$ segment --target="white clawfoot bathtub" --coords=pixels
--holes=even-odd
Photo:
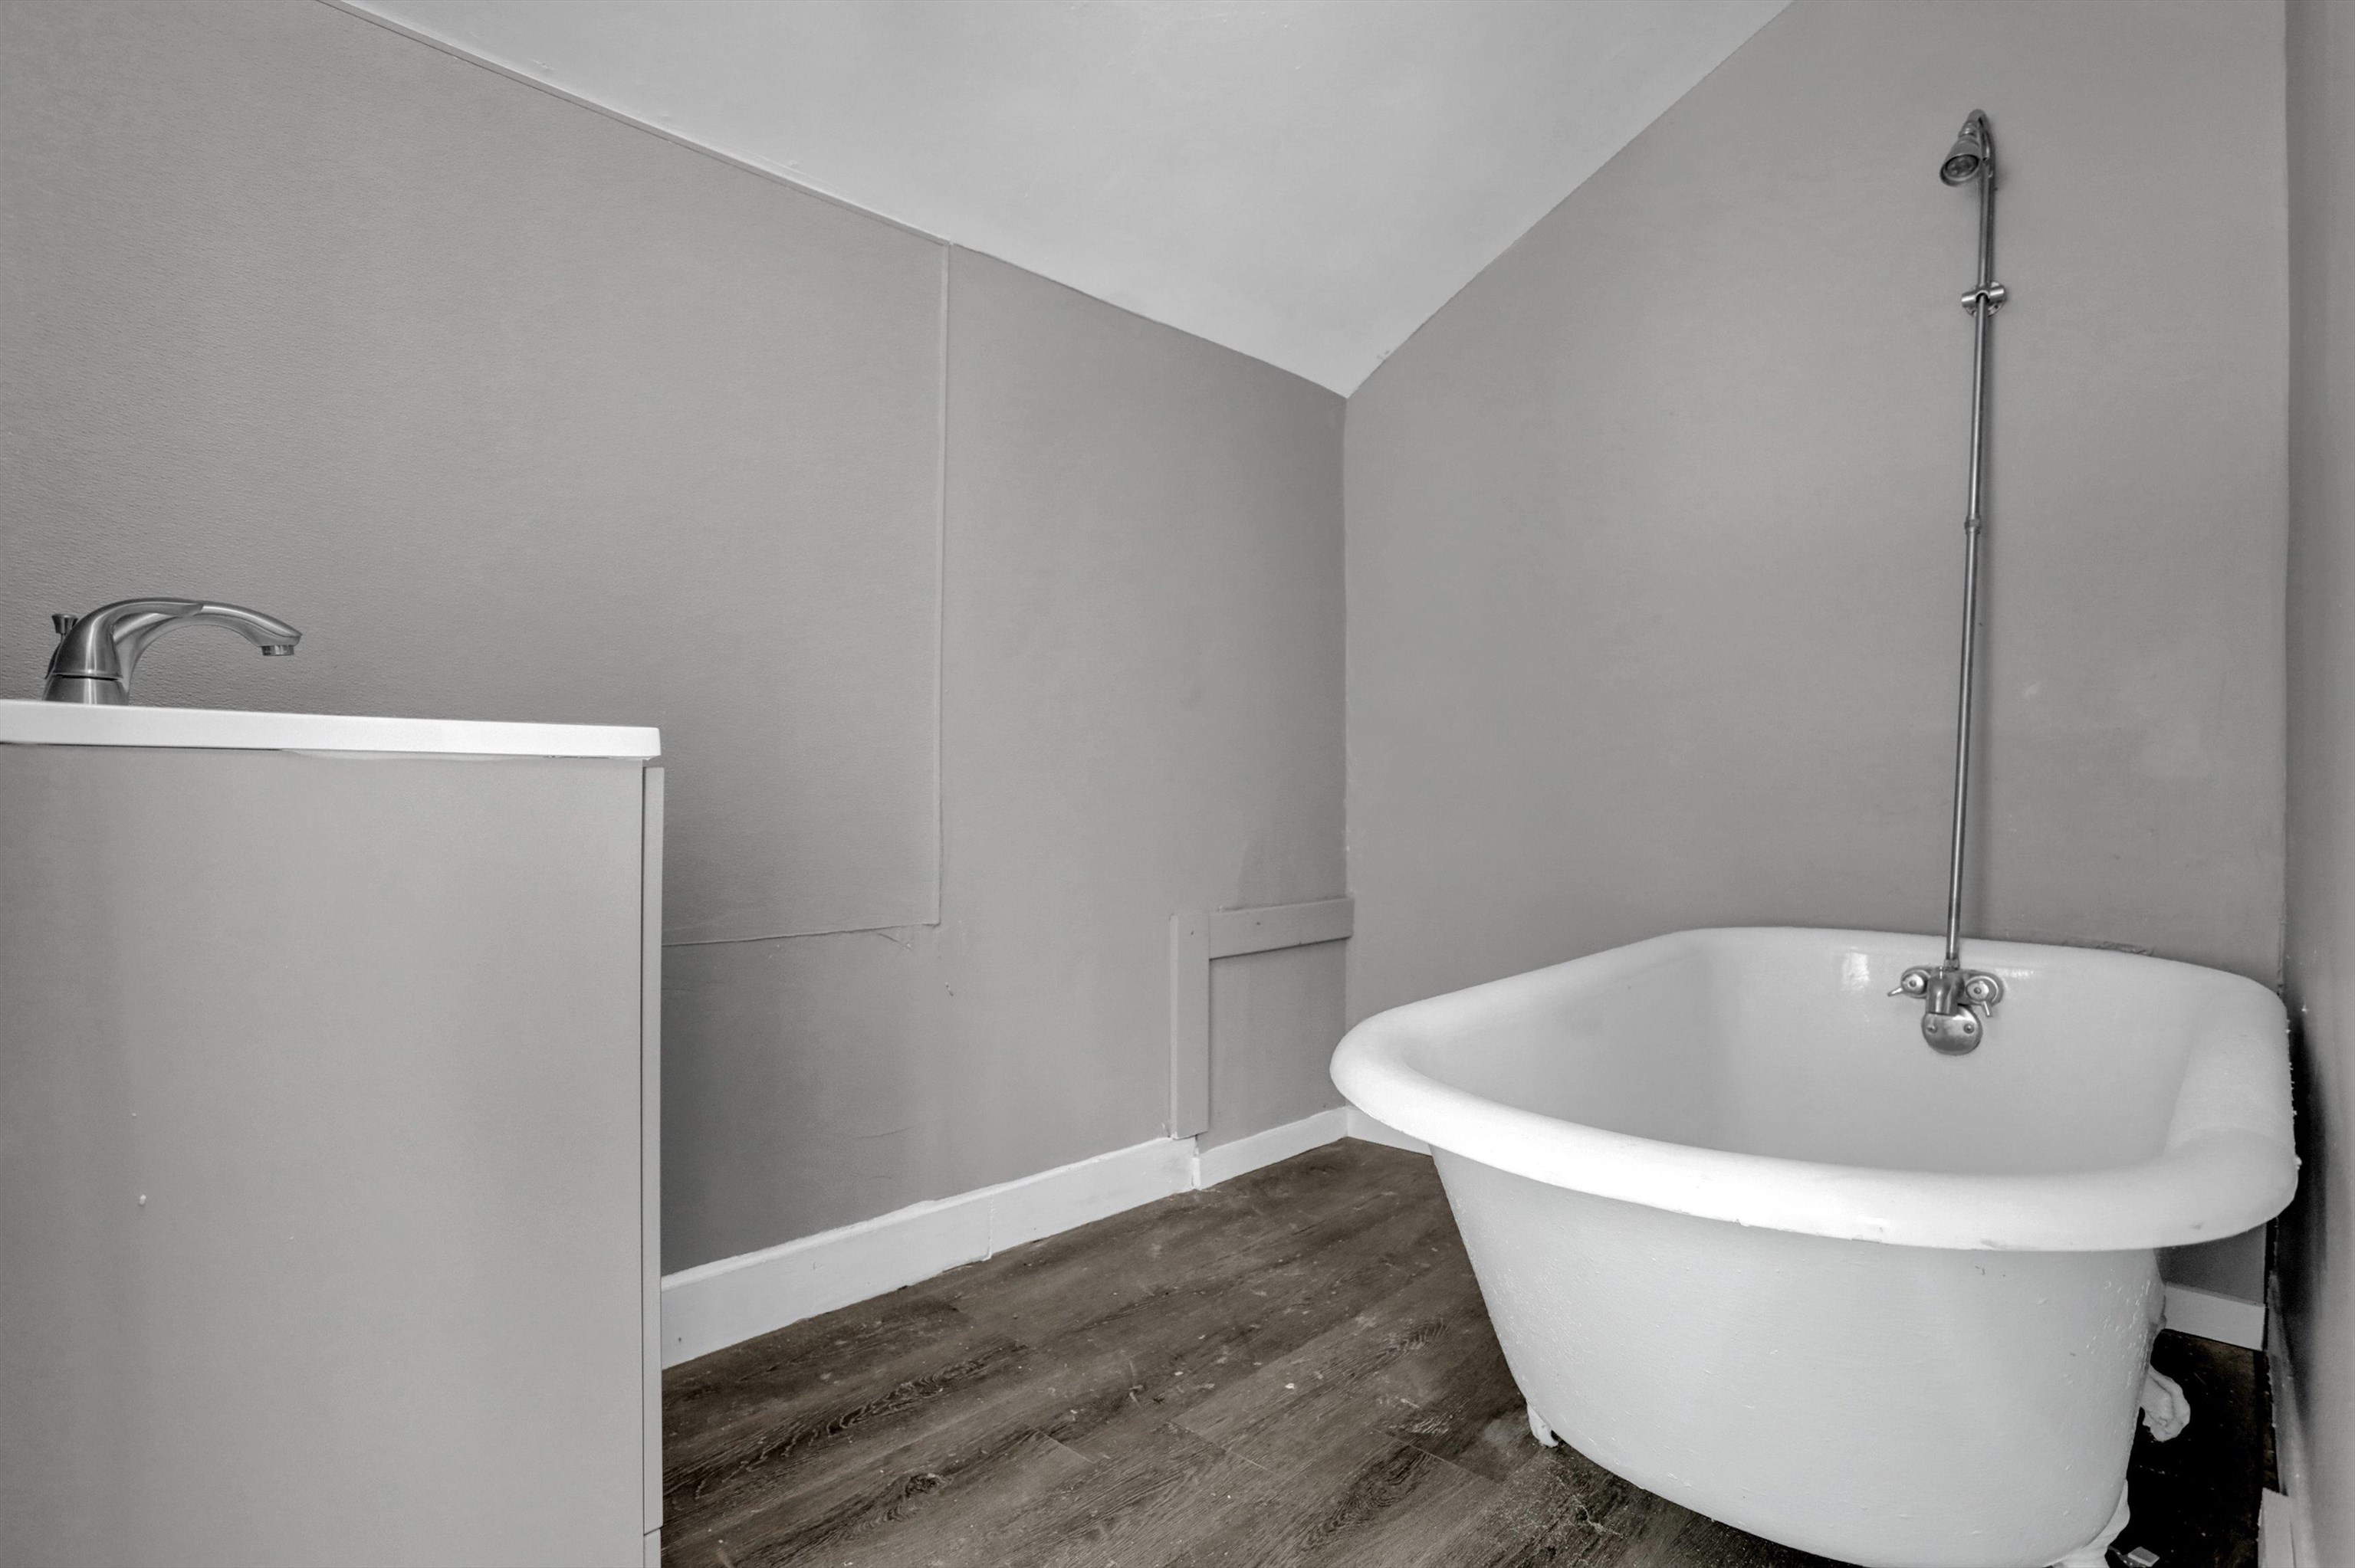
[[[2270,991],[2219,970],[2106,951],[1972,941],[1966,961],[2001,976],[2009,992],[1977,1052],[1943,1057],[1921,1042],[1918,1001],[1888,996],[1904,968],[1938,959],[1935,938],[1764,927],[1682,932],[1392,1010],[1352,1029],[1333,1059],[1334,1081],[1367,1114],[1430,1143],[1503,1349],[1533,1416],[1591,1458],[1650,1490],[1761,1536],[1871,1568],[2043,1568],[2102,1533],[2118,1505],[2161,1298],[2154,1248],[2237,1234],[2274,1216],[2295,1191],[2285,1012]]]

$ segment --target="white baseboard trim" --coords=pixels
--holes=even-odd
[[[1064,1230],[1188,1188],[1194,1183],[1192,1141],[1160,1139],[987,1188],[924,1202],[770,1248],[714,1261],[662,1278],[663,1364],[672,1366],[807,1318],[864,1300],[992,1255],[996,1249]]]
[[[2266,1489],[2262,1492],[2258,1524],[2259,1550],[2259,1568],[2296,1568],[2297,1561],[2293,1506],[2285,1494]]]
[[[714,1261],[662,1278],[663,1365],[673,1366],[797,1321],[931,1278],[951,1268],[1179,1192],[1210,1187],[1348,1136],[1427,1155],[1430,1146],[1346,1106],[1203,1150],[1195,1139],[1158,1139],[984,1189],[929,1202],[761,1251]],[[2167,1327],[2250,1349],[2264,1349],[2268,1314],[2264,1307],[2179,1286],[2166,1288]],[[2277,1376],[2286,1389],[2286,1362],[2276,1360]]]
[[[2317,1540],[2312,1503],[2312,1475],[2293,1361],[2287,1342],[2286,1322],[2279,1308],[2278,1280],[2268,1279],[2269,1324],[2264,1351],[2271,1387],[2270,1404],[2275,1430],[2276,1467],[2282,1491],[2264,1495],[2260,1516],[2260,1568],[2274,1568],[2285,1559],[2297,1568],[2325,1568]]]
[[[661,1280],[663,1364],[671,1367],[793,1323],[931,1278],[951,1268],[1178,1192],[1209,1187],[1350,1135],[1406,1147],[1412,1143],[1350,1108],[1338,1107],[1205,1150],[1193,1139],[1159,1139],[980,1190],[929,1202],[757,1252],[725,1258],[666,1276]]]
[[[1213,1187],[1232,1178],[1340,1139],[1347,1135],[1345,1112],[1337,1107],[1235,1140],[1199,1150],[1196,1187]]]
[[[1374,1118],[1353,1106],[1345,1107],[1348,1136],[1365,1141],[1381,1144],[1415,1153],[1428,1155],[1431,1151],[1429,1144],[1402,1133]]]
[[[2176,1284],[2165,1286],[2164,1325],[2167,1329],[2254,1351],[2264,1350],[2268,1314],[2265,1306]]]

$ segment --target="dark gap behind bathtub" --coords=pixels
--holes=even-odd
[[[2192,1336],[2166,1331],[2153,1348],[2152,1365],[2181,1384],[2190,1407],[2190,1424],[2173,1440],[2160,1444],[2138,1427],[2130,1471],[2131,1521],[2110,1551],[2111,1563],[2133,1568],[2129,1554],[2140,1548],[2157,1555],[2156,1568],[2257,1568],[2257,1520],[2266,1472],[2267,1426],[2264,1358],[2258,1352]]]

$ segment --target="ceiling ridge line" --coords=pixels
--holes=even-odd
[[[747,174],[941,247],[945,251],[962,250],[1011,267],[1142,322],[1202,342],[1341,397],[1346,396],[1304,374],[1252,352],[1099,294],[970,242],[955,239],[884,213],[757,160],[738,154],[589,96],[563,88],[493,57],[373,11],[361,0],[318,0],[318,4],[422,46]]]
[[[517,67],[368,9],[358,0],[317,0],[329,8],[519,83],[551,97],[652,135],[729,166],[943,247],[975,249],[854,201],[754,159],[726,151],[685,133],[537,77]]]

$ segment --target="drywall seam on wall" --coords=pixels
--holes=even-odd
[[[947,821],[943,924],[815,940],[686,947],[670,953],[666,1269],[679,1270],[1153,1138],[1163,1124],[1167,970],[1160,936],[1170,909],[1295,898],[1340,888],[1339,398],[1273,368],[970,251],[952,255],[950,524],[943,769]],[[1215,994],[1222,1058],[1217,1140],[1331,1107],[1324,1064],[1340,1033],[1338,948],[1231,959]]]
[[[924,929],[937,927],[940,922],[936,907],[932,919],[923,921],[835,927],[821,930],[765,934],[740,937],[666,940],[663,946],[673,948],[754,945],[814,939],[829,937],[868,934],[886,935],[897,931]]]
[[[803,938],[935,927],[942,923],[946,830],[943,777],[947,543],[948,374],[951,347],[951,248],[938,243],[939,274],[935,404],[935,539],[932,617],[933,659],[932,790],[934,827],[930,912],[927,920],[875,926],[835,927],[821,930],[666,941],[667,948],[789,940]],[[321,1],[369,20],[378,19],[333,0]],[[407,30],[382,24],[409,37]],[[492,65],[505,76],[516,74]]]
[[[948,516],[949,377],[952,345],[952,249],[947,244],[939,247],[940,273],[936,396],[935,524],[936,531],[934,588],[933,779],[932,799],[934,811],[932,900],[930,925],[937,927],[943,920],[947,846],[947,821],[945,805],[947,581]]]
[[[930,913],[927,920],[877,926],[837,927],[816,931],[665,941],[666,948],[781,941],[803,938],[935,927],[942,923],[946,832],[943,773],[946,608],[948,374],[951,347],[951,253],[949,245],[935,241],[939,262],[935,407],[935,536],[932,618],[933,654],[932,796],[934,822]],[[321,2],[440,48],[443,46],[335,0]],[[477,63],[533,86],[541,86],[496,65]],[[592,108],[600,107],[546,88],[556,96]],[[665,137],[700,152],[709,151],[673,137]],[[624,115],[612,117],[636,125]],[[736,162],[714,152],[722,162]]]
[[[937,927],[941,921],[945,810],[943,799],[943,762],[947,517],[947,381],[950,331],[950,252],[943,238],[789,177],[773,169],[720,151],[448,43],[343,0],[320,0],[321,4],[368,24],[728,165],[877,221],[934,245],[939,265],[935,402],[934,562],[932,619],[934,681],[932,697],[932,807],[934,821],[929,909],[925,919],[713,938],[666,938],[665,947],[772,942],[805,938]]]
[[[951,242],[942,237],[856,203],[835,193],[797,180],[772,166],[721,151],[664,127],[564,89],[344,0],[318,0],[322,4],[442,53],[519,82],[555,98],[658,137],[676,145],[907,233],[945,246]]]
[[[1180,1138],[1208,1133],[1211,1128],[1211,961],[1349,939],[1353,927],[1355,901],[1345,895],[1329,899],[1212,911],[1187,910],[1171,915],[1169,927],[1169,1137]]]

